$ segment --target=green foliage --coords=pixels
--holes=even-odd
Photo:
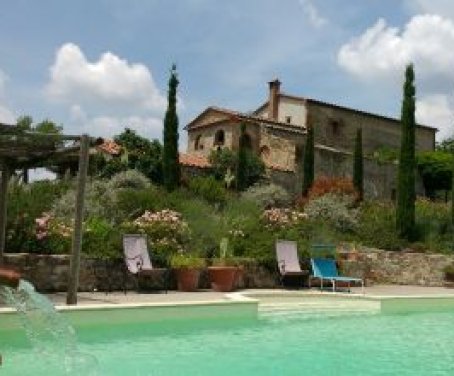
[[[242,191],[246,189],[247,185],[247,156],[246,133],[245,128],[246,130],[246,124],[242,123],[240,128],[240,132],[239,143],[237,164],[236,171],[236,187],[237,191]]]
[[[186,253],[178,253],[171,256],[170,260],[170,264],[172,268],[177,269],[199,269],[205,267],[205,259]]]
[[[441,151],[447,152],[453,154],[454,154],[454,136],[451,136],[436,144],[436,150]]]
[[[425,190],[428,197],[435,198],[435,194],[437,190],[450,190],[452,183],[452,168],[454,161],[453,154],[445,151],[436,151],[432,152],[422,152],[417,154],[417,167],[422,178]]]
[[[192,178],[189,182],[189,190],[193,193],[198,197],[202,198],[212,204],[224,204],[227,198],[227,192],[222,183],[221,183],[212,176],[208,177],[196,177]]]
[[[145,189],[149,187],[150,183],[149,179],[140,172],[136,170],[126,170],[128,171],[121,172],[112,177],[112,178],[109,182],[109,186],[113,189],[126,189],[128,188],[137,190],[141,189]]]
[[[260,207],[264,208],[279,207],[285,207],[290,205],[292,200],[288,192],[282,187],[272,183],[264,185],[257,184],[250,187],[241,195],[245,199],[257,203]]]
[[[396,220],[395,213],[395,207],[390,203],[384,203],[376,201],[378,202],[364,202],[361,206],[359,214],[358,226],[356,232],[355,240],[359,241],[366,246],[393,251],[399,250],[404,246],[405,241],[399,237],[395,227]]]
[[[116,205],[118,216],[120,220],[130,220],[139,216],[147,210],[151,211],[155,211],[163,208],[161,203],[162,199],[162,193],[154,186],[150,186],[149,188],[137,190],[138,189],[122,189],[116,193]]]
[[[308,202],[305,207],[305,213],[308,215],[309,219],[326,221],[332,224],[335,229],[343,232],[352,231],[358,226],[358,210],[353,207],[353,198],[349,196],[344,196],[332,194],[326,194],[316,198]]]
[[[303,177],[303,184],[302,191],[304,196],[306,196],[313,183],[314,179],[314,130],[312,126],[309,126],[307,130],[307,137],[306,144],[304,152],[303,171],[304,176]]]
[[[358,194],[358,198],[360,201],[363,200],[364,194],[363,163],[363,159],[362,136],[362,130],[360,127],[357,131],[355,142],[355,146],[353,160],[354,158],[353,175],[353,183],[354,187]]]
[[[209,160],[212,166],[214,176],[218,180],[225,181],[228,174],[233,172],[238,173],[238,168],[237,170],[239,153],[235,153],[227,148],[220,150],[212,151],[209,157]],[[244,189],[258,182],[262,177],[265,171],[265,167],[262,160],[250,150],[246,149],[242,152],[244,165],[242,168],[244,173],[245,185]],[[238,176],[235,176],[235,183],[237,183]]]
[[[140,172],[153,182],[158,184],[162,183],[162,146],[158,140],[151,141],[146,138],[137,135],[135,131],[126,127],[122,133],[114,137],[115,142],[122,147],[120,157],[106,157],[100,153],[91,158],[91,167],[94,172],[93,174],[102,178],[110,178],[117,173],[128,170],[136,170]]]
[[[402,126],[401,137],[401,145],[399,161],[398,177],[397,200],[396,227],[399,234],[402,238],[410,239],[413,234],[415,223],[415,166],[415,130],[416,126],[415,119],[415,93],[413,65],[411,64],[406,67],[401,119]]]
[[[83,237],[83,252],[88,256],[101,259],[107,259],[122,258],[122,234],[112,223],[102,218],[92,217],[94,218],[89,218],[85,225],[85,231]]]
[[[48,211],[54,201],[64,194],[70,188],[70,183],[63,181],[39,181],[28,184],[22,184],[12,178],[8,193],[7,211],[8,215],[7,220],[7,227],[6,250],[9,252],[19,252],[44,253],[48,252],[36,238],[35,233],[35,218],[40,217],[42,213]]]
[[[224,180],[228,170],[231,171],[235,171],[235,167],[237,163],[237,156],[234,152],[226,148],[222,148],[224,149],[212,150],[209,156],[209,161],[212,166],[214,176],[218,180]]]
[[[372,158],[376,161],[381,165],[391,163],[398,161],[399,155],[399,154],[398,150],[384,146],[383,146],[374,151]]]
[[[177,99],[176,97],[178,82],[175,64],[174,66],[173,64],[168,85],[169,89],[168,94],[168,107],[165,115],[164,124],[163,141],[164,139],[163,155],[162,159],[163,163],[163,171],[164,185],[168,191],[172,191],[179,186],[180,180],[180,170],[178,148],[178,140],[179,136],[178,131],[178,118],[176,108]]]

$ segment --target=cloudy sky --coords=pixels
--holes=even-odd
[[[283,91],[399,118],[403,69],[408,62],[414,62],[417,82],[417,117],[419,122],[439,127],[438,139],[454,134],[454,0],[178,0],[86,0],[72,1],[50,0],[32,1],[18,0],[12,1],[0,0],[0,121],[11,123],[20,115],[29,114],[37,121],[49,118],[63,125],[66,133],[87,133],[108,137],[118,133],[126,126],[136,129],[143,136],[161,138],[169,69],[174,61],[177,65],[180,79],[179,96],[179,115],[181,128],[208,105],[216,105],[243,111],[253,110],[267,98],[267,81],[279,77]],[[186,136],[183,131],[181,149],[185,148]]]

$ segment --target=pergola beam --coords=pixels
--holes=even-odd
[[[70,271],[66,303],[69,305],[77,304],[77,292],[79,284],[80,256],[82,241],[82,232],[84,208],[85,187],[88,169],[89,159],[89,138],[86,134],[81,137],[79,164],[78,183],[76,197],[75,219],[72,243],[72,251],[70,265]]]

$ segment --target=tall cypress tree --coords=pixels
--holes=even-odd
[[[302,191],[303,195],[307,195],[307,194],[313,183],[314,179],[314,131],[312,126],[309,126],[307,130],[307,137],[306,144],[304,152],[303,171],[304,176],[303,177],[303,184]]]
[[[176,66],[173,64],[168,84],[168,105],[164,120],[163,141],[163,155],[162,160],[164,185],[167,190],[171,191],[178,187],[180,180],[180,170],[178,148],[178,140],[179,136],[178,129],[178,118],[176,110],[176,104],[177,100],[176,96],[177,88],[179,82],[177,77]]]
[[[414,75],[413,64],[407,66],[405,74],[405,81],[403,89],[403,96],[401,118],[401,144],[398,175],[396,225],[399,235],[404,238],[410,238],[413,232],[415,223],[415,132],[416,125],[415,122],[415,96]]]
[[[247,184],[247,158],[246,135],[246,131],[245,133],[246,126],[243,122],[240,127],[240,132],[238,154],[237,162],[236,181],[236,186],[238,191],[242,191],[246,188]]]
[[[362,129],[358,127],[356,135],[354,154],[353,178],[353,184],[356,191],[357,191],[359,200],[363,200],[364,195],[363,170],[363,159],[362,136]]]

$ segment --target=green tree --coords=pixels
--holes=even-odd
[[[405,77],[405,81],[403,89],[403,96],[401,118],[401,143],[398,172],[397,201],[396,226],[400,237],[410,239],[413,233],[415,222],[415,130],[416,126],[415,119],[415,97],[414,74],[413,65],[409,64],[406,68]]]
[[[237,164],[236,171],[236,186],[238,191],[242,191],[246,189],[247,185],[247,160],[246,131],[245,133],[246,126],[243,122],[240,127],[240,132],[239,143]]]
[[[307,135],[306,146],[304,151],[303,172],[304,176],[303,177],[303,184],[302,191],[303,195],[307,195],[307,194],[313,183],[314,179],[314,130],[312,126],[307,127]]]
[[[355,189],[358,193],[359,197],[359,200],[363,200],[364,193],[363,170],[363,160],[362,137],[362,129],[358,127],[356,135],[354,154],[353,178],[353,184]]]
[[[24,116],[20,116],[17,120],[16,124],[18,128],[24,131],[30,131],[32,130],[33,118],[30,116],[26,115]]]
[[[178,140],[179,136],[178,131],[178,118],[176,109],[177,97],[176,99],[177,87],[179,83],[177,76],[176,66],[172,65],[171,73],[168,84],[168,105],[164,120],[163,141],[163,159],[162,157],[163,171],[164,185],[168,191],[174,190],[180,184],[180,170],[178,150]]]
[[[94,155],[90,164],[94,170],[90,172],[104,178],[109,178],[119,172],[134,169],[139,171],[155,183],[162,184],[162,144],[156,139],[151,141],[148,139],[137,135],[135,131],[126,127],[122,133],[114,137],[114,141],[121,146],[121,156],[107,159],[101,154]]]
[[[437,191],[442,190],[446,192],[451,189],[452,179],[453,154],[440,150],[429,152],[422,152],[417,154],[416,160],[419,173],[422,178],[426,194],[430,198],[435,199]]]
[[[58,125],[52,121],[48,119],[46,119],[41,122],[37,124],[33,127],[33,130],[37,132],[49,134],[61,134],[64,128],[60,125]]]
[[[448,152],[454,154],[454,136],[451,136],[436,144],[436,150]]]

